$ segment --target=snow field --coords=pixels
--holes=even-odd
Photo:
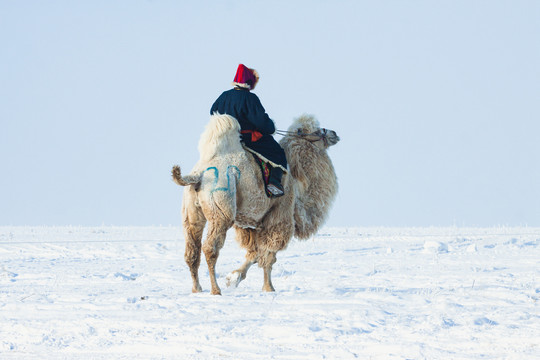
[[[200,271],[203,294],[191,294],[191,279],[183,258],[184,242],[179,227],[0,227],[0,359],[334,359],[540,359],[540,228],[499,228],[477,229],[451,228],[324,228],[314,239],[303,242],[293,241],[285,251],[279,253],[272,275],[276,293],[262,293],[262,270],[254,265],[238,288],[225,288],[225,276],[243,262],[244,253],[235,242],[231,231],[218,261],[217,273],[223,296],[211,296],[207,267],[203,258]]]

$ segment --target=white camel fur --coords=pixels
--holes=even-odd
[[[321,129],[314,117],[306,115],[296,118],[279,144],[284,148],[289,164],[289,171],[283,176],[284,196],[270,199],[265,193],[260,168],[252,154],[244,149],[240,141],[240,125],[232,116],[215,114],[211,118],[199,141],[200,158],[190,174],[182,177],[180,167],[174,166],[172,171],[173,179],[178,185],[185,186],[182,205],[183,229],[186,243],[185,260],[190,270],[193,282],[192,292],[201,292],[198,274],[202,249],[205,255],[209,270],[212,294],[222,294],[215,276],[215,266],[228,229],[234,226],[237,240],[247,251],[246,260],[242,266],[227,276],[227,285],[237,286],[245,277],[250,266],[257,262],[264,271],[263,291],[274,291],[271,279],[272,266],[276,260],[276,252],[285,249],[293,236],[299,239],[307,239],[314,235],[325,221],[338,189],[337,178],[326,148],[337,143],[340,139],[334,131]],[[202,244],[203,231],[208,222],[207,240]]]

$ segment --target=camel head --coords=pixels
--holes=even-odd
[[[319,148],[325,149],[338,143],[340,139],[336,132],[332,130],[321,128],[318,121],[312,115],[302,115],[294,121],[288,130],[288,134],[294,134],[293,136],[301,138],[311,142]]]

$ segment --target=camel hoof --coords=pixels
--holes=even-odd
[[[220,296],[222,295],[220,290],[218,288],[217,290],[213,290],[211,291],[211,295],[220,295]]]
[[[263,286],[263,289],[261,289],[265,292],[275,292],[275,290],[273,286]]]
[[[241,276],[240,272],[236,271],[233,271],[226,276],[226,283],[227,287],[229,287],[233,286],[234,288],[238,287],[238,286],[242,279]]]

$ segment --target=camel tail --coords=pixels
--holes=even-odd
[[[192,185],[199,186],[201,182],[202,176],[202,174],[194,174],[196,175],[191,174],[183,177],[181,173],[181,169],[178,165],[174,165],[172,169],[172,175],[173,181],[177,184],[181,186],[187,186]]]

